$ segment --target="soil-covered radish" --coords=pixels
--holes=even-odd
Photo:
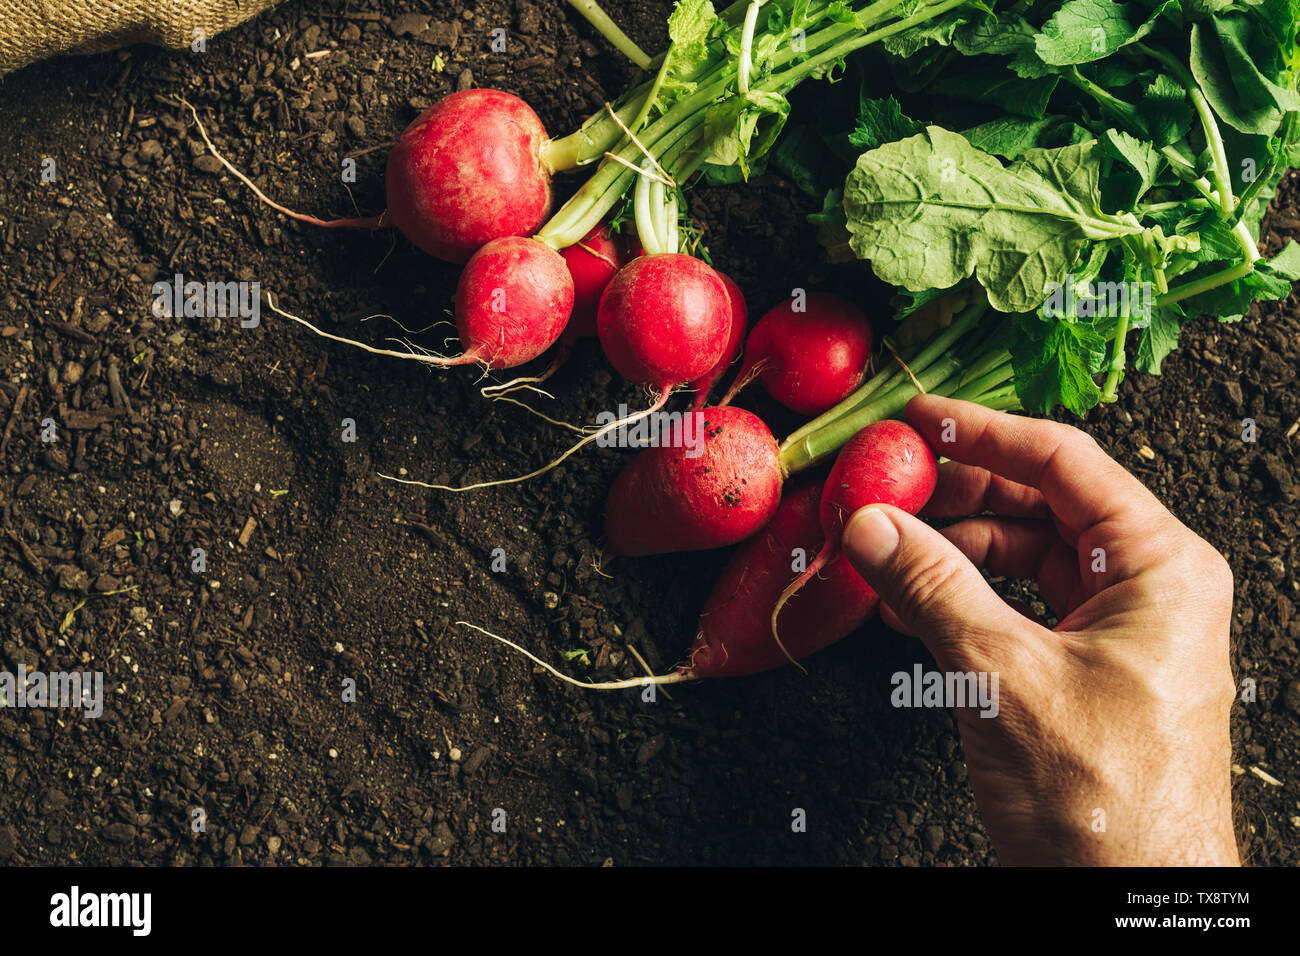
[[[783,478],[778,461],[776,441],[762,420],[746,410],[730,407],[686,412],[667,443],[640,451],[616,477],[606,504],[606,542],[611,555],[636,556],[721,547],[750,537],[768,521],[779,503]]]
[[[783,301],[759,319],[747,338],[743,365],[724,404],[756,374],[766,391],[781,404],[803,415],[816,416],[834,406],[861,385],[873,344],[872,328],[863,312],[845,298],[828,292],[807,292]]]
[[[488,242],[502,237],[531,235],[546,219],[552,207],[551,172],[541,155],[548,136],[538,116],[522,99],[505,92],[488,89],[474,89],[451,94],[429,107],[407,127],[389,154],[385,178],[389,221],[419,248],[435,257],[462,264]]]
[[[696,393],[692,405],[693,410],[703,408],[707,403],[709,391],[723,375],[739,353],[747,330],[748,312],[743,293],[739,287],[728,275],[718,272],[719,277],[727,288],[732,314],[728,341],[722,355],[714,366],[700,378],[689,384]]]
[[[627,379],[656,390],[662,401],[674,387],[697,379],[717,363],[727,343],[731,326],[731,307],[726,286],[716,272],[703,261],[684,254],[665,254],[640,257],[624,266],[606,288],[598,307],[597,328],[604,352],[615,369]]]
[[[804,482],[787,488],[777,511],[762,532],[742,543],[726,564],[701,613],[699,627],[689,658],[689,669],[698,677],[737,677],[777,668],[788,662],[771,635],[771,614],[783,590],[798,576],[795,568],[817,554],[824,542],[819,512],[822,489],[820,482]],[[875,611],[879,598],[842,555],[829,562],[781,611],[779,622],[783,644],[796,660],[809,656],[850,634]]]
[[[604,291],[626,261],[622,246],[612,238],[606,225],[601,223],[578,243],[560,250],[572,277],[574,286],[574,304],[572,313],[563,335],[565,341],[571,343],[582,337],[595,337],[597,333],[597,310]]]
[[[933,451],[918,432],[908,424],[893,420],[883,420],[867,426],[847,441],[839,453],[824,484],[819,505],[819,516],[824,542],[816,557],[804,572],[784,590],[770,616],[771,632],[784,651],[788,651],[779,626],[783,606],[828,564],[840,556],[843,530],[849,516],[861,508],[873,504],[890,504],[915,515],[933,494],[937,481],[937,460]]]

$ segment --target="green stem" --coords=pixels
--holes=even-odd
[[[787,437],[786,444],[795,442],[853,413],[894,388],[905,378],[906,374],[896,360],[888,356],[888,365],[848,397]],[[902,358],[913,373],[918,375],[925,370],[964,335],[975,327],[988,307],[986,302],[976,302],[956,316],[948,327],[935,334],[920,352]]]
[[[748,94],[749,90],[750,73],[752,66],[752,53],[754,33],[757,22],[757,14],[764,0],[752,0],[747,10],[742,30],[737,70],[737,83],[739,93],[743,96]]]
[[[1093,98],[1099,105],[1123,121],[1131,132],[1136,132],[1140,124],[1138,120],[1138,111],[1135,106],[1115,96],[1080,73],[1077,67],[1071,66],[1061,74],[1064,79]]]
[[[1213,164],[1212,171],[1219,200],[1219,205],[1225,217],[1231,218],[1235,210],[1235,206],[1225,146],[1218,127],[1210,109],[1209,105],[1199,87],[1193,87],[1190,92],[1193,103],[1203,127],[1211,153]]]
[[[563,137],[546,141],[540,149],[540,156],[545,166],[552,172],[574,169],[600,158],[624,136],[623,127],[633,122],[648,99],[652,83],[648,82],[629,92],[622,104],[614,109],[618,117],[617,123],[606,110],[592,115],[575,131]]]
[[[1167,293],[1156,298],[1154,305],[1158,308],[1174,304],[1251,274],[1254,270],[1254,262],[1243,262],[1176,287]]]
[[[1014,383],[991,391],[974,400],[982,405],[996,411],[1007,411],[1020,410],[1022,406]]]
[[[841,58],[866,46],[904,31],[938,16],[956,7],[967,4],[971,0],[944,0],[938,3],[924,6],[908,17],[860,36],[852,37],[838,43],[792,68],[779,77],[775,75],[762,86],[770,92],[784,92],[791,89],[809,75],[829,67]],[[903,0],[883,0],[862,12],[864,16],[875,7],[887,11],[898,5]],[[857,25],[846,25],[851,30],[857,29]]]
[[[638,175],[633,194],[633,202],[634,220],[639,240],[646,253],[652,255],[663,252],[661,239],[658,232],[656,219],[652,212],[651,199],[651,176],[644,174]],[[644,168],[651,169],[648,159]]]
[[[649,70],[652,59],[633,42],[618,26],[599,5],[595,0],[567,0],[571,5],[600,33],[616,48],[625,55],[636,65],[643,70]]]
[[[1129,328],[1130,318],[1128,311],[1124,310],[1118,317],[1112,346],[1112,350],[1108,373],[1101,392],[1101,401],[1109,403],[1117,400],[1117,388],[1126,364],[1125,342]]]
[[[990,357],[994,360],[1000,359],[993,369],[955,390],[950,393],[950,397],[962,400],[973,400],[991,389],[1011,381],[1014,375],[1010,354],[1005,351]]]
[[[813,467],[833,455],[851,438],[863,428],[878,421],[899,416],[910,399],[920,392],[910,380],[849,415],[792,443],[789,439],[780,446],[779,462],[786,475]],[[961,367],[961,361],[955,354],[949,353],[916,377],[926,392],[933,392]]]
[[[1233,220],[1235,224],[1245,212],[1265,185],[1269,184],[1275,175],[1279,164],[1279,157],[1288,144],[1294,142],[1300,132],[1297,128],[1300,124],[1300,113],[1293,111],[1287,113],[1279,131],[1276,135],[1280,145],[1271,155],[1264,169],[1258,172],[1239,198]]]
[[[1226,217],[1231,218],[1235,210],[1230,173],[1228,166],[1225,146],[1216,120],[1209,104],[1190,70],[1177,58],[1162,48],[1136,42],[1133,46],[1135,52],[1148,56],[1164,64],[1188,93],[1201,124],[1211,154],[1213,167],[1212,171],[1218,196],[1218,204]]]
[[[920,372],[915,372],[916,383],[909,377],[895,387],[886,390],[852,412],[810,432],[803,430],[790,436],[779,447],[779,462],[785,474],[791,474],[815,466],[836,453],[850,438],[867,425],[884,419],[900,417],[908,402],[918,394],[953,395],[983,403],[990,387],[1000,387],[1014,377],[1009,354],[1004,348],[986,347],[950,349]],[[990,368],[973,381],[968,372],[976,368]],[[973,360],[965,360],[959,353],[976,352]]]
[[[637,174],[623,164],[607,160],[534,237],[557,249],[564,248],[582,239],[613,207],[624,194]],[[693,135],[704,123],[705,115],[702,111],[692,115],[688,115],[676,126],[669,126],[666,133],[652,143],[645,144],[652,154],[663,155],[674,145]],[[633,163],[644,158],[634,144],[629,144],[618,155]],[[654,130],[658,122],[647,129]]]

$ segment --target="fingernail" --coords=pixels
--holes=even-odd
[[[846,526],[842,540],[844,550],[854,564],[871,569],[879,568],[887,562],[898,548],[899,536],[897,529],[890,517],[879,507],[869,506],[854,513]]]

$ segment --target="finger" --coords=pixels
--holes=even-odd
[[[879,607],[880,618],[890,628],[898,632],[909,636],[916,637],[888,606],[882,603]],[[1028,620],[1042,627],[1046,632],[1046,626],[1042,620],[1027,604],[1017,599],[1004,599],[1004,603]]]
[[[1080,575],[1076,551],[1065,543],[1052,523],[1044,521],[1021,521],[997,518],[971,518],[945,528],[941,532],[978,568],[983,568],[993,575],[1014,578],[1033,578],[1038,582],[1040,595],[1059,619],[1073,609],[1072,601],[1080,588]]]
[[[1027,627],[1022,617],[998,597],[972,563],[945,537],[912,515],[888,505],[871,505],[852,514],[841,539],[845,556],[876,591],[905,631],[923,640],[942,668],[968,669],[972,662],[987,664],[998,659],[998,650]]]
[[[978,517],[967,519],[943,529],[939,532],[957,547],[972,564],[997,576],[1016,578],[1036,577],[1046,555],[1061,539],[1054,526],[1045,521],[1023,521],[999,518]]]
[[[922,512],[923,516],[938,518],[963,517],[989,511],[1009,517],[1048,518],[1051,513],[1041,492],[1034,488],[1012,481],[983,468],[948,460],[940,466],[935,491]]]
[[[1040,618],[1027,603],[1018,599],[1009,598],[1004,600],[1008,605],[1024,617],[1034,623],[1044,627],[1043,622]]]
[[[1145,486],[1105,453],[1087,433],[1061,423],[996,412],[978,404],[930,395],[919,395],[908,403],[906,416],[939,454],[956,461],[984,468],[1011,481],[1038,489],[1055,515],[1077,533],[1123,515],[1138,515],[1150,520],[1169,518],[1167,511]]]
[[[1037,579],[1040,593],[1059,621],[1071,613],[1082,603],[1086,596],[1081,575],[1077,549],[1061,541],[1046,555],[1039,570]]]

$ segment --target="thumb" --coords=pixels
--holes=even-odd
[[[907,512],[889,505],[870,505],[852,514],[845,528],[842,541],[844,555],[873,589],[907,632],[921,639],[942,667],[952,666],[962,670],[973,658],[989,660],[1012,635],[1024,628],[1024,619],[992,590],[976,567],[944,536]]]

